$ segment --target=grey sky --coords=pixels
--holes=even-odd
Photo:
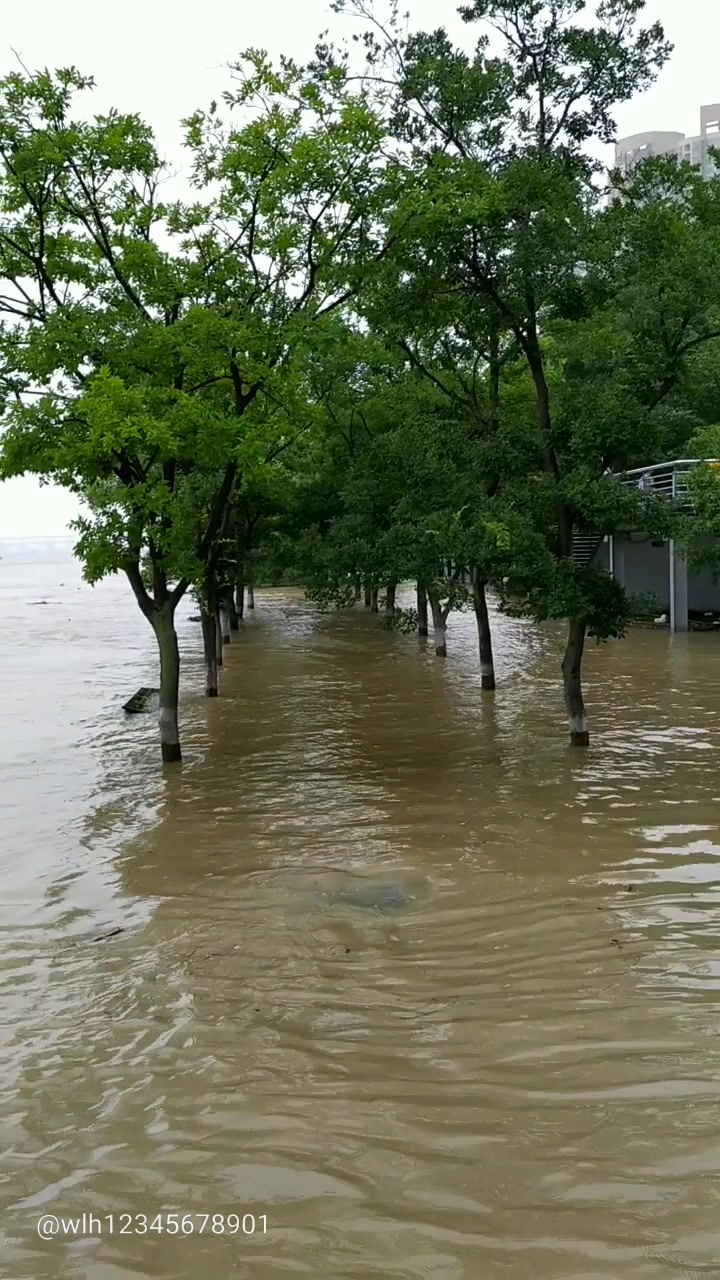
[[[350,20],[332,15],[326,0],[271,0],[249,5],[232,0],[205,0],[200,7],[159,0],[128,0],[110,10],[91,0],[34,0],[6,6],[3,19],[4,71],[16,65],[13,48],[29,67],[74,65],[97,78],[92,107],[101,111],[112,105],[142,114],[153,126],[163,149],[171,160],[179,154],[179,119],[218,96],[228,81],[222,64],[251,44],[274,53],[287,52],[300,60],[311,52],[316,34],[328,27],[337,37],[354,28]],[[620,136],[652,129],[678,130],[689,135],[699,132],[699,104],[720,101],[720,69],[716,58],[720,40],[720,9],[704,0],[647,0],[646,16],[660,19],[676,48],[670,63],[652,89],[623,108],[617,117]],[[0,484],[0,537],[62,534],[76,511],[75,501],[67,494],[26,478]],[[457,1],[407,0],[414,27],[446,25],[466,44],[473,33],[456,18]]]

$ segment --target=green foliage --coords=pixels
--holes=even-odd
[[[720,573],[720,464],[716,461],[698,465],[687,476],[688,496],[691,506],[686,515],[685,526],[685,537],[690,565],[695,570],[709,568],[716,574]],[[713,459],[720,459],[720,426],[707,426],[699,430],[691,442],[698,456]]]
[[[667,503],[612,481],[607,474],[661,459],[676,440],[685,441],[696,422],[683,394],[700,353],[719,331],[718,184],[706,183],[692,169],[662,161],[644,167],[622,182],[622,198],[605,208],[584,143],[614,137],[614,108],[649,84],[670,53],[659,24],[641,27],[642,0],[602,0],[586,22],[581,0],[560,5],[551,0],[477,0],[462,11],[466,20],[485,24],[473,56],[454,49],[445,31],[407,35],[395,3],[382,20],[361,0],[347,0],[336,7],[366,18],[367,88],[392,123],[398,175],[390,220],[395,242],[361,294],[365,318],[445,400],[447,420],[464,420],[465,437],[456,471],[466,477],[464,488],[450,469],[447,422],[439,471],[449,488],[448,509],[472,510],[461,539],[453,540],[446,510],[431,521],[445,543],[533,617],[578,617],[599,639],[622,633],[627,615],[619,587],[571,559],[574,536],[609,534],[638,526],[665,538],[682,532],[681,517]],[[405,479],[408,494],[416,493],[417,467]],[[502,37],[489,55],[489,29]],[[428,511],[428,494],[419,487],[419,506]]]
[[[473,0],[459,10],[467,22],[483,21],[501,34],[514,71],[511,107],[520,132],[538,146],[576,146],[594,138],[607,144],[615,141],[614,109],[621,103],[650,86],[672,51],[658,22],[641,29],[637,21],[644,7],[644,0],[600,0],[595,7],[595,24],[585,21],[586,0],[547,0]]]
[[[71,116],[74,94],[92,84],[75,72],[8,77],[0,86],[0,268],[8,287],[0,302],[6,318],[0,333],[5,430],[1,462],[3,476],[31,472],[66,485],[85,500],[77,549],[91,581],[124,567],[146,613],[170,596],[174,605],[191,581],[202,587],[217,561],[233,495],[249,485],[273,485],[273,461],[292,438],[311,428],[298,357],[312,347],[313,330],[347,297],[364,260],[377,251],[376,219],[382,129],[374,112],[328,76],[314,79],[288,62],[274,72],[263,55],[252,51],[234,69],[240,87],[225,95],[225,115],[215,106],[186,120],[186,142],[199,199],[193,203],[162,203],[158,195],[164,175],[150,128],[135,116],[112,113],[88,123]],[[290,433],[286,416],[296,409]]]
[[[471,573],[500,592],[505,609],[535,618],[579,620],[598,641],[622,634],[634,606],[606,573],[573,561],[573,541],[636,529],[692,543],[692,554],[710,556],[706,535],[720,536],[720,479],[706,466],[691,477],[691,512],[623,484],[617,474],[691,449],[704,458],[720,456],[720,183],[663,158],[613,178],[619,198],[607,204],[585,144],[612,139],[616,106],[648,86],[670,52],[659,24],[642,27],[643,0],[599,0],[587,14],[583,0],[474,0],[461,11],[481,32],[472,54],[456,48],[445,30],[407,33],[394,0],[383,19],[363,0],[338,0],[335,8],[364,18],[364,73],[356,78],[350,55],[321,42],[308,68],[252,49],[234,65],[223,101],[183,122],[193,198],[161,199],[167,178],[151,128],[133,113],[75,118],[75,98],[93,85],[76,70],[9,75],[0,84],[0,401],[3,420],[0,476],[33,473],[69,486],[84,502],[77,547],[89,581],[123,568],[149,618],[192,587],[207,606],[236,582],[297,581],[324,607],[346,607],[362,582],[380,590],[408,578],[424,585],[436,610],[468,607]],[[400,630],[415,624],[412,610],[394,619]]]

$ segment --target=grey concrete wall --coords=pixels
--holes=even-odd
[[[669,610],[670,588],[668,544],[657,547],[652,545],[651,539],[639,535],[629,538],[615,539],[615,563],[616,576],[630,595],[640,595],[649,594],[656,598],[663,610]]]
[[[602,542],[594,558],[593,563],[609,571],[609,544],[606,542]]]
[[[653,546],[651,540],[641,535],[615,538],[615,577],[622,583],[629,594],[641,595],[650,594],[658,600],[661,610],[668,613],[670,601],[669,551],[667,543],[659,547]],[[720,580],[715,578],[711,569],[704,569],[700,572],[688,572],[688,608],[693,611],[720,610]],[[609,568],[609,548],[607,543],[602,543],[593,562],[605,568]]]
[[[690,610],[703,611],[707,610],[720,611],[720,582],[710,568],[705,568],[698,572],[688,572],[688,606]],[[699,541],[705,545],[711,545],[713,539],[705,538]]]

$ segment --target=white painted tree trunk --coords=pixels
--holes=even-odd
[[[447,657],[447,635],[446,618],[440,603],[439,597],[433,592],[427,591],[432,614],[436,657]]]
[[[205,670],[205,685],[206,697],[218,697],[218,674],[216,628],[216,621],[214,613],[211,613],[203,606],[201,612],[202,621]]]
[[[179,650],[173,613],[168,606],[166,609],[156,614],[152,622],[158,645],[160,660],[160,707],[158,720],[163,764],[176,763],[182,760],[178,722],[179,684]]]

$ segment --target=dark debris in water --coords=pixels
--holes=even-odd
[[[159,691],[155,688],[141,687],[123,706],[123,710],[129,714],[137,714],[149,709],[148,704],[153,697],[157,695]]]
[[[125,932],[123,927],[115,927],[115,928],[103,934],[97,936],[92,940],[95,942],[103,942],[113,938]]]

